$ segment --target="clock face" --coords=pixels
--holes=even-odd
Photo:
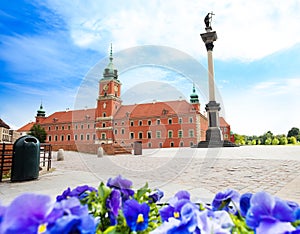
[[[103,90],[106,90],[104,91],[108,90],[108,85],[106,85],[108,84],[104,85]]]
[[[118,86],[114,86],[114,89],[117,93],[118,89]]]

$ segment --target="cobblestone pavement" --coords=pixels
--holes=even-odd
[[[152,188],[158,187],[166,191],[166,197],[172,196],[177,190],[184,189],[190,191],[194,199],[211,200],[214,194],[227,188],[235,189],[241,193],[248,192],[257,192],[263,190],[282,198],[295,201],[300,203],[300,147],[278,146],[254,146],[250,147],[244,147],[220,149],[197,149],[187,148],[148,150],[143,150],[143,156],[126,155],[98,157],[94,155],[71,152],[64,152],[64,161],[53,160],[53,171],[42,174],[38,180],[20,183],[12,183],[8,182],[0,183],[0,199],[8,202],[15,196],[22,192],[29,191],[47,193],[54,196],[60,193],[68,186],[74,187],[80,184],[98,185],[100,181],[104,181],[119,174],[133,181],[135,188],[142,187],[147,181]]]

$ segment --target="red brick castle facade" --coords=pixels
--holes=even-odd
[[[122,105],[121,93],[122,85],[119,79],[117,69],[114,68],[112,52],[111,50],[108,65],[104,70],[103,75],[99,82],[99,87],[97,103],[97,107],[92,109],[72,110],[56,112],[46,117],[42,104],[37,112],[36,120],[36,124],[40,124],[47,132],[47,142],[51,143],[55,149],[76,150],[90,152],[94,152],[99,146],[116,145],[130,148],[136,140],[142,142],[143,148],[188,147],[195,145],[201,140],[205,140],[205,132],[208,127],[207,117],[200,112],[200,103],[194,87],[190,96],[190,102],[183,100],[177,100],[129,105]],[[230,140],[230,126],[221,116],[220,123],[224,140]]]

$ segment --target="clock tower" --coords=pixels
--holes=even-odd
[[[96,129],[97,135],[99,142],[104,143],[114,143],[113,130],[113,117],[120,107],[122,102],[120,98],[121,90],[121,83],[118,79],[118,71],[114,67],[113,63],[112,48],[111,44],[110,52],[109,63],[104,70],[102,79],[100,79],[99,84],[99,92],[97,100],[96,119]]]

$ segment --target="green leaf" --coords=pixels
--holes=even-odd
[[[144,201],[140,199],[143,198],[146,194],[151,192],[151,191],[148,186],[148,185],[147,181],[146,183],[142,188],[138,189],[135,195],[135,199],[138,201]]]
[[[103,233],[104,234],[116,234],[117,233],[116,228],[118,226],[111,226],[107,228]]]
[[[108,187],[102,182],[101,182],[98,188],[98,194],[100,199],[102,200],[106,200],[110,193],[111,193],[111,189]]]

